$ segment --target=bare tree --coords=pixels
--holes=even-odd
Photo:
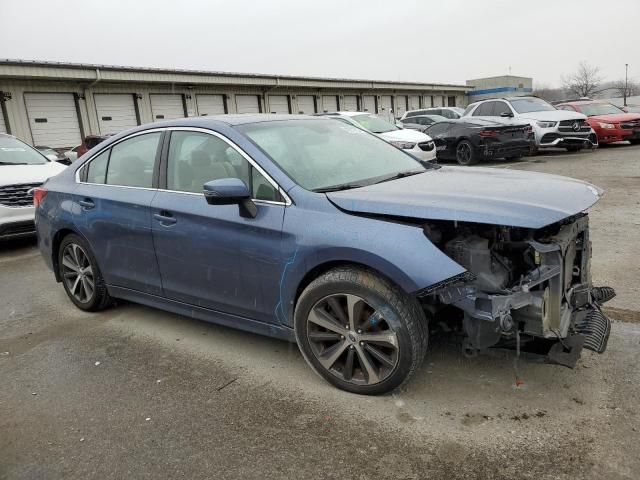
[[[616,97],[629,97],[634,96],[640,94],[640,86],[636,83],[632,81],[628,81],[626,84],[624,79],[613,82],[611,89],[615,92]]]
[[[563,100],[567,96],[562,88],[549,87],[551,86],[544,84],[536,84],[533,91],[533,95],[544,99],[549,102],[553,102]]]
[[[598,67],[592,66],[585,62],[581,62],[575,72],[569,76],[562,78],[564,89],[574,94],[579,97],[590,97],[600,92],[600,87],[602,82],[602,78]]]

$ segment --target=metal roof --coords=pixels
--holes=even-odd
[[[139,82],[198,84],[206,83],[260,85],[272,87],[308,87],[371,88],[410,90],[456,90],[465,92],[475,88],[469,85],[455,84],[357,79],[312,77],[308,76],[276,75],[265,74],[177,69],[154,68],[60,62],[12,59],[0,59],[0,78],[17,78],[96,81]]]

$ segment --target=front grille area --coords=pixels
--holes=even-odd
[[[558,129],[560,132],[575,133],[589,133],[591,128],[588,123],[584,120],[578,119],[580,120],[566,120],[560,121]],[[573,126],[577,124],[578,128],[577,129]]]
[[[433,150],[434,146],[434,142],[432,141],[428,141],[430,142],[423,142],[418,144],[419,148],[424,151],[429,151]]]
[[[543,136],[540,141],[541,144],[551,143],[552,142],[561,137],[560,136],[560,135],[556,133],[548,133],[544,135]]]
[[[20,207],[29,207],[33,206],[33,199],[32,195],[28,193],[30,189],[40,186],[40,183],[33,183],[29,184],[25,184],[2,186],[0,188],[0,205],[7,207],[17,208]]]
[[[33,221],[24,221],[22,222],[18,222],[0,225],[0,238],[7,238],[11,237],[20,236],[31,235],[35,233],[35,225]]]
[[[623,121],[620,125],[622,129],[631,129],[640,128],[640,118],[639,120],[635,120],[624,122]]]

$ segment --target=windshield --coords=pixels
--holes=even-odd
[[[48,160],[34,149],[21,141],[11,137],[6,137],[0,136],[0,165],[23,164],[32,165],[45,164]]]
[[[550,111],[557,110],[552,105],[545,101],[541,99],[532,97],[526,97],[528,98],[511,99],[510,102],[513,108],[519,113],[523,113],[543,111]]]
[[[396,126],[386,121],[375,115],[367,114],[362,114],[351,117],[353,120],[364,128],[374,133],[378,134],[396,130],[399,130]]]
[[[604,115],[611,114],[620,114],[625,112],[617,107],[611,104],[603,103],[596,103],[592,104],[577,105],[582,113],[588,116]]]
[[[235,127],[246,135],[258,146],[289,176],[298,184],[308,190],[319,190],[346,184],[355,184],[359,186],[372,183],[381,178],[411,171],[426,171],[425,167],[416,159],[397,148],[357,127],[328,119],[316,120],[295,120],[249,124]]]

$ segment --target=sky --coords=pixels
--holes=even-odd
[[[533,77],[535,86],[560,86],[562,77],[571,74],[582,60],[597,66],[605,80],[622,80],[628,62],[630,79],[640,82],[640,42],[635,40],[640,19],[640,0],[617,0],[613,9],[601,0],[438,0],[225,0],[2,0],[0,12],[0,58],[219,71],[364,79],[449,83],[464,83],[467,79],[509,74]]]

